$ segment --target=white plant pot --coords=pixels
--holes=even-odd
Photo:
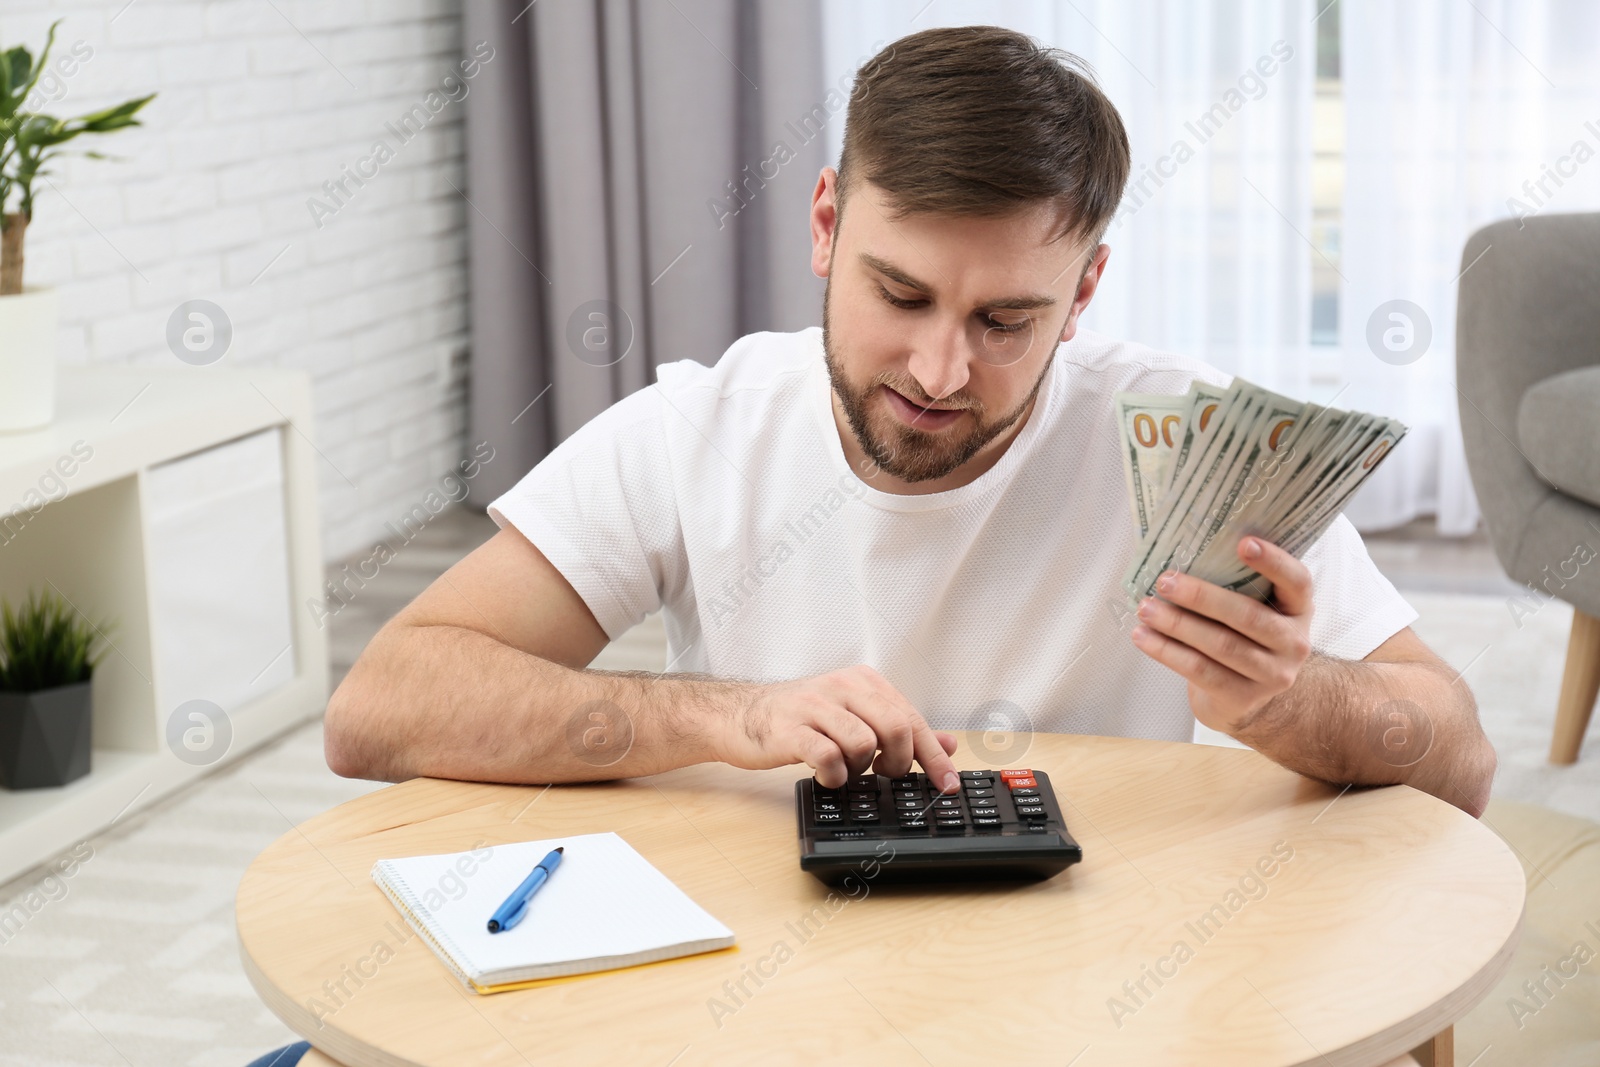
[[[54,414],[55,388],[55,350],[57,327],[57,292],[50,288],[24,287],[24,293],[0,296],[0,432],[37,429],[50,423]]]

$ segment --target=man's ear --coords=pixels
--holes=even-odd
[[[818,181],[813,193],[810,212],[810,226],[813,248],[811,265],[814,275],[820,278],[828,278],[830,274],[833,243],[838,220],[836,199],[837,193],[837,171],[831,167],[824,167],[820,173]]]
[[[1082,276],[1060,339],[1063,343],[1072,339],[1076,332],[1079,316],[1092,300],[1107,263],[1110,251],[1109,245],[1101,244],[1096,245],[1088,266]]]

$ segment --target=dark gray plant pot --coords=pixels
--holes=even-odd
[[[0,785],[12,790],[62,786],[87,774],[90,770],[92,710],[90,681],[27,693],[0,692]]]

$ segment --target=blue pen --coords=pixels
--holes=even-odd
[[[488,921],[487,928],[490,933],[497,933],[511,928],[519,923],[526,913],[528,904],[533,895],[542,887],[561,862],[564,847],[558,847],[546,855],[500,906]]]

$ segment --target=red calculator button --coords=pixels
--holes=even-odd
[[[1037,780],[1031,776],[1026,778],[1015,778],[1006,780],[1006,785],[1012,789],[1037,787]]]
[[[1007,770],[1002,770],[998,773],[1002,779],[1031,778],[1034,772],[1030,769],[1009,769]]]

